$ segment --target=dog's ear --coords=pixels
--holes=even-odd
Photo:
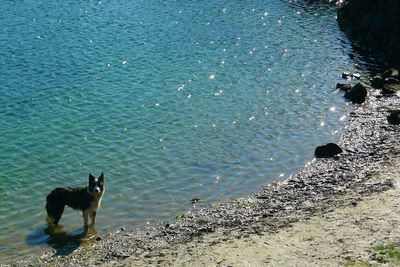
[[[92,181],[96,180],[95,179],[95,178],[90,172],[89,175],[89,182]]]
[[[103,172],[102,172],[98,179],[98,181],[104,183],[104,176]]]

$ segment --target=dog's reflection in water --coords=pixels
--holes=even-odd
[[[84,228],[83,231],[81,229],[68,233],[64,230],[62,225],[57,225],[57,226],[49,224],[47,228],[44,229],[44,233],[49,236],[46,242],[48,244],[56,250],[54,256],[58,256],[67,255],[71,253],[79,247],[82,246],[93,244],[99,236],[95,228],[93,227]]]

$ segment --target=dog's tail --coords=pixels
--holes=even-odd
[[[47,222],[49,223],[53,223],[58,226],[59,219],[60,220],[63,213],[66,201],[66,190],[63,188],[55,188],[46,198],[46,209],[48,217]]]

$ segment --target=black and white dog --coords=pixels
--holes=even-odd
[[[46,197],[46,209],[48,217],[48,222],[57,225],[63,213],[65,206],[68,206],[76,210],[82,211],[84,220],[84,228],[88,229],[88,220],[90,215],[92,227],[95,223],[95,219],[97,210],[99,208],[101,200],[105,190],[104,183],[104,175],[103,173],[97,178],[90,174],[89,175],[89,182],[88,186],[84,187],[70,188],[72,187],[60,188],[56,188]]]

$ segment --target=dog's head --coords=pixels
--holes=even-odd
[[[102,172],[101,174],[98,178],[94,177],[90,172],[89,177],[89,192],[93,194],[102,194],[104,191],[104,175]]]

